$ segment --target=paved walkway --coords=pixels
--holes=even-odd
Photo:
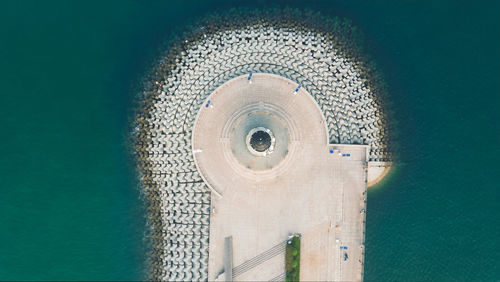
[[[286,239],[289,234],[302,233],[301,280],[361,280],[363,253],[364,210],[365,206],[367,146],[359,145],[332,145],[327,142],[328,138],[324,119],[318,106],[303,88],[294,93],[298,85],[282,77],[266,74],[253,74],[251,84],[246,76],[231,80],[215,91],[209,98],[211,104],[202,108],[196,121],[193,136],[193,147],[196,164],[204,179],[216,195],[212,195],[212,213],[210,219],[209,280],[214,280],[224,269],[223,257],[225,236],[233,236],[233,265],[238,266],[254,258]],[[275,118],[287,128],[289,137],[284,145],[288,148],[282,159],[272,165],[266,170],[255,170],[238,158],[239,150],[246,150],[235,145],[234,139],[240,138],[238,128],[245,118],[256,113],[265,113]],[[276,256],[257,266],[239,274],[237,280],[269,280],[279,276],[284,272],[284,256]],[[344,253],[348,254],[349,260],[343,261]]]

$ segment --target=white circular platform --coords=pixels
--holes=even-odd
[[[192,146],[196,165],[206,183],[219,194],[232,187],[249,187],[255,184],[264,185],[266,181],[272,181],[277,177],[285,175],[291,166],[313,150],[322,149],[328,144],[328,138],[325,120],[319,107],[312,97],[303,89],[294,82],[280,76],[269,74],[253,74],[250,82],[247,75],[235,78],[225,83],[210,95],[201,108],[196,119],[193,131]],[[266,128],[272,132],[274,141],[272,153],[265,155],[258,155],[251,152],[247,145],[247,137],[250,131],[256,128]]]

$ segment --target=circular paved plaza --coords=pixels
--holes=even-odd
[[[232,187],[246,187],[271,181],[277,177],[286,175],[288,169],[298,162],[308,148],[324,148],[328,139],[324,118],[320,109],[312,97],[296,83],[280,76],[269,74],[253,74],[240,76],[227,82],[213,92],[202,107],[195,122],[192,141],[196,164],[202,176],[211,189],[220,195]]]

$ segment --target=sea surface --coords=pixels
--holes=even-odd
[[[328,14],[348,17],[365,35],[368,52],[386,78],[396,129],[399,159],[389,178],[368,193],[365,281],[491,281],[500,279],[499,213],[500,139],[500,43],[500,1],[394,1],[323,1],[319,2],[217,1],[132,1],[126,0],[94,1],[17,1],[3,0],[0,7],[0,280],[141,280],[147,277],[145,258],[148,244],[145,238],[146,222],[128,139],[134,104],[140,81],[171,31],[191,23],[196,17],[235,6],[262,7],[287,4],[293,7],[318,9]]]

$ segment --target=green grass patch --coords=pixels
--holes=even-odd
[[[286,277],[286,281],[299,281],[300,273],[300,246],[301,238],[299,234],[295,234],[291,239],[287,240],[285,258]]]

